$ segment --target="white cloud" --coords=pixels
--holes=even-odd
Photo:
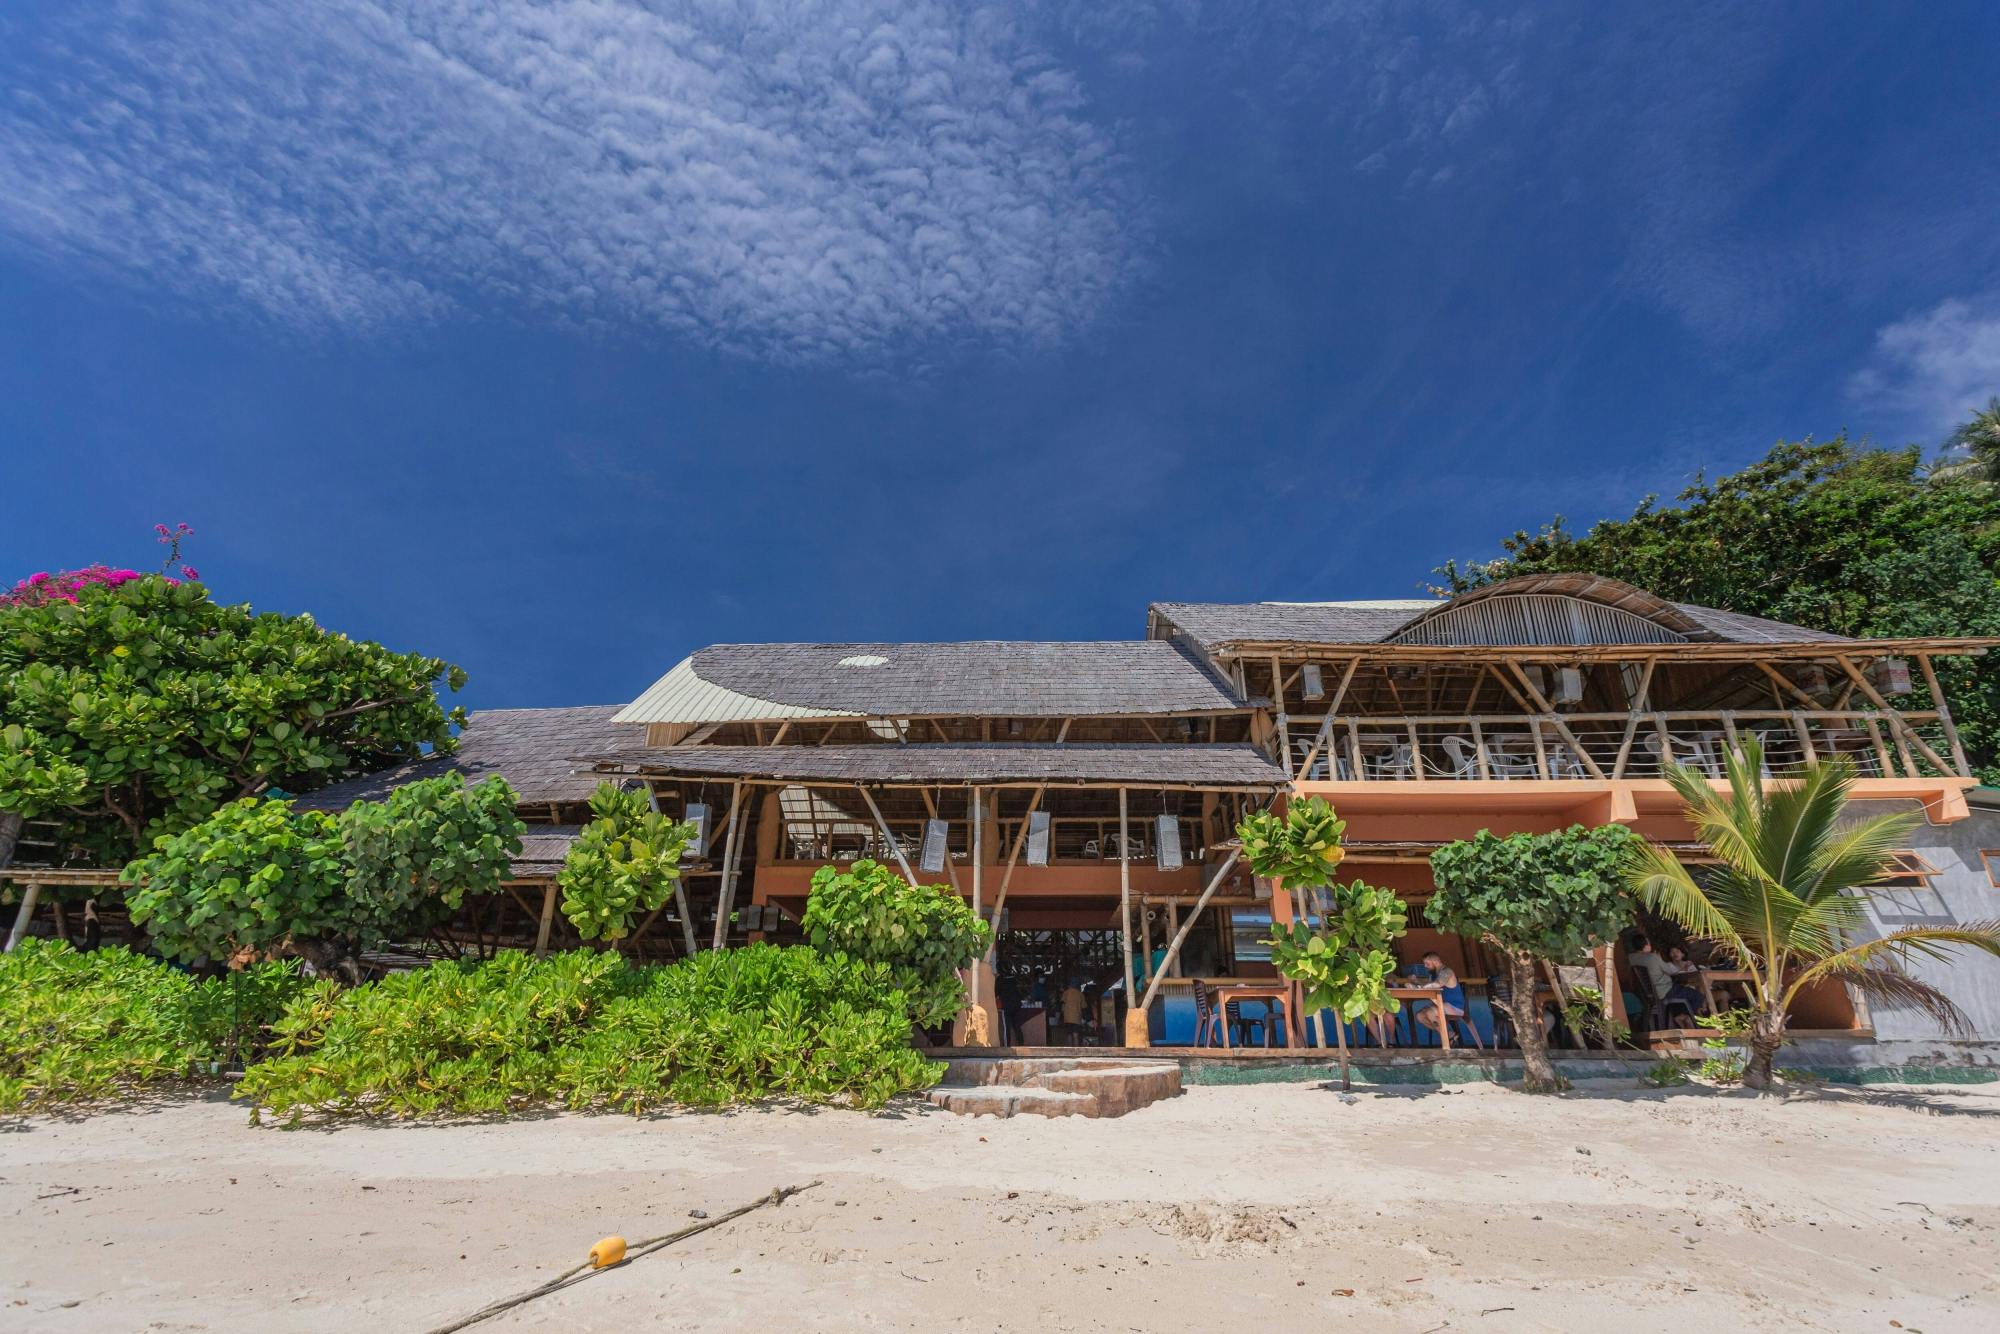
[[[1854,376],[1849,389],[1857,397],[1906,416],[1913,427],[1946,433],[2000,392],[2000,297],[1975,301],[1952,299],[1877,331],[1873,361]]]
[[[0,58],[0,240],[57,264],[79,260],[200,302],[228,297],[289,323],[364,326],[523,303],[576,323],[664,326],[718,347],[808,360],[847,357],[905,339],[1043,343],[1097,316],[1134,267],[1133,200],[1113,141],[1089,121],[1078,83],[998,13],[941,2],[633,3],[628,0],[259,0],[212,6],[172,1],[83,17]]]

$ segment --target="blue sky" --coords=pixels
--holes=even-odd
[[[0,18],[0,577],[92,561],[145,562],[155,521],[195,525],[191,557],[217,591],[466,665],[475,706],[621,701],[704,642],[1136,636],[1149,599],[1408,597],[1443,558],[1493,555],[1500,536],[1560,511],[1583,523],[1807,433],[1933,442],[2000,385],[2000,129],[1992,104],[2000,7],[1978,3],[1761,5],[1061,4],[367,2],[10,5]]]

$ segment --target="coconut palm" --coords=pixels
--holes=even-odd
[[[1671,765],[1666,776],[1685,802],[1698,836],[1719,865],[1698,880],[1668,849],[1637,843],[1625,866],[1632,889],[1653,910],[1734,955],[1751,978],[1750,1056],[1742,1082],[1753,1089],[1770,1088],[1774,1056],[1784,1042],[1789,1007],[1803,991],[1821,981],[1842,980],[1868,995],[1917,1005],[1948,1031],[1966,1031],[1966,1017],[1948,997],[1906,971],[1912,958],[1946,960],[1961,946],[2000,955],[2000,919],[1892,930],[1874,939],[1857,938],[1866,925],[1866,895],[1893,873],[1893,854],[1916,822],[1915,814],[1895,813],[1850,820],[1842,819],[1855,769],[1846,758],[1808,763],[1767,789],[1760,746],[1748,741],[1727,757],[1728,793],[1719,792],[1698,770]]]

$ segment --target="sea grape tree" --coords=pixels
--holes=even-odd
[[[676,821],[653,810],[647,793],[607,782],[600,784],[588,801],[594,818],[569,850],[558,880],[564,913],[585,940],[620,940],[631,933],[637,914],[656,912],[673,895],[685,920],[687,907],[681,881],[683,857],[697,830],[693,823]]]
[[[388,937],[425,932],[459,908],[467,894],[497,894],[526,827],[517,812],[516,792],[498,775],[467,788],[459,774],[452,773],[399,786],[383,800],[354,802],[338,819],[354,921],[363,933]]]
[[[102,577],[50,576],[0,607],[0,812],[61,823],[63,841],[107,865],[149,852],[157,836],[185,831],[228,803],[275,788],[297,792],[454,746],[451,725],[463,715],[440,704],[437,688],[460,689],[465,674],[441,659],[392,651],[326,629],[310,618],[217,603],[199,581],[107,570]]]
[[[1525,1090],[1550,1093],[1564,1086],[1550,1059],[1537,1001],[1537,964],[1571,964],[1613,939],[1633,920],[1635,900],[1624,878],[1624,861],[1635,836],[1621,824],[1588,829],[1580,825],[1549,833],[1496,836],[1487,830],[1434,851],[1430,859],[1436,890],[1425,913],[1440,930],[1483,940],[1502,954],[1507,963],[1512,999],[1508,1004],[1523,1058]]]
[[[813,876],[802,927],[812,946],[828,956],[887,964],[909,1003],[912,1022],[929,1028],[952,1019],[966,1002],[961,973],[987,952],[992,930],[956,893],[942,885],[912,886],[891,868],[864,858],[846,867],[822,866]]]

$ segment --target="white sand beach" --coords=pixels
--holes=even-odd
[[[567,1269],[603,1234],[654,1237],[783,1186],[822,1179],[821,1187],[518,1309],[480,1329],[1201,1330],[1360,1328],[1383,1330],[1991,1330],[2000,1309],[2000,1086],[1816,1091],[1777,1102],[1703,1091],[1589,1091],[1543,1101],[1488,1086],[1341,1095],[1316,1085],[1202,1088],[1120,1120],[967,1119],[912,1105],[889,1115],[773,1110],[650,1118],[559,1116],[490,1124],[256,1130],[226,1101],[177,1102],[74,1120],[15,1119],[0,1134],[0,1326],[12,1330],[426,1330]]]

